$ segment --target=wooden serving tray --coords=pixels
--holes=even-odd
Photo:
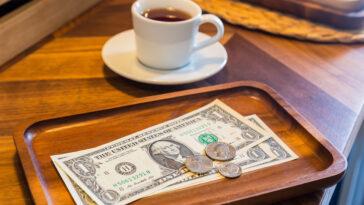
[[[299,17],[307,19],[312,21],[321,23],[343,29],[359,29],[364,28],[364,9],[357,11],[340,11],[340,10],[319,4],[319,3],[308,0],[240,0],[242,1],[266,7],[270,9],[277,10],[281,12],[290,14]]]
[[[218,98],[242,115],[256,114],[264,120],[299,157],[299,159],[246,174],[237,179],[223,179],[172,192],[144,198],[134,203],[139,204],[209,204],[237,202],[244,204],[272,203],[272,202],[330,186],[338,182],[346,169],[346,160],[327,140],[276,94],[270,87],[254,82],[236,82],[232,83],[189,90],[139,99],[130,104],[107,110],[54,119],[42,120],[35,123],[31,121],[19,126],[15,134],[15,141],[31,192],[36,204],[71,204],[73,201],[50,159],[51,155],[64,153],[92,147],[114,140],[118,138],[177,117],[201,107]]]

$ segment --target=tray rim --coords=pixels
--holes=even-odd
[[[27,184],[31,193],[33,201],[37,204],[46,204],[52,202],[52,198],[46,194],[47,185],[42,176],[42,172],[36,164],[37,160],[32,151],[32,143],[29,147],[26,142],[27,138],[26,134],[28,129],[31,128],[37,124],[46,121],[51,121],[63,118],[69,118],[80,117],[135,105],[160,101],[186,96],[196,94],[201,94],[210,92],[227,90],[242,87],[251,87],[262,91],[266,93],[284,110],[295,120],[325,148],[329,152],[332,157],[332,163],[326,168],[317,172],[316,176],[311,176],[309,180],[302,184],[297,182],[288,186],[283,186],[279,189],[275,189],[270,192],[265,193],[253,194],[253,196],[265,195],[269,195],[270,193],[282,191],[300,185],[310,184],[321,180],[336,181],[342,177],[347,167],[347,161],[343,154],[337,150],[333,144],[302,115],[292,106],[287,102],[272,88],[266,84],[255,81],[246,81],[244,80],[235,82],[190,89],[146,97],[138,98],[122,105],[99,110],[70,115],[60,115],[56,117],[48,114],[46,115],[41,115],[22,122],[16,127],[13,136],[14,141],[26,178]],[[237,200],[245,199],[244,197]]]

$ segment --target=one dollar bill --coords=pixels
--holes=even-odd
[[[250,172],[256,170],[290,161],[299,158],[277,135],[256,115],[251,115],[244,118],[253,123],[262,130],[259,132],[265,132],[270,137],[259,144],[252,147],[246,150],[240,151],[238,154],[239,157],[232,161],[237,164],[241,167],[243,173]],[[198,184],[205,183],[214,180],[223,178],[223,176],[219,175],[215,169],[203,177],[201,177],[198,175],[190,173],[186,175],[179,181],[153,194],[165,193],[166,192],[173,191],[191,186]]]
[[[63,172],[80,188],[97,204],[125,204],[162,189],[181,180],[189,172],[184,166],[184,160],[186,156],[202,154],[206,145],[213,142],[220,141],[234,145],[240,154],[268,139],[270,137],[258,127],[231,109],[220,101],[216,100],[206,106],[177,118],[149,128],[100,146],[87,150],[80,151],[61,158],[55,156],[51,158]]]

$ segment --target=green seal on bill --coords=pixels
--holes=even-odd
[[[214,135],[210,133],[203,133],[205,134],[201,134],[198,138],[198,141],[203,144],[206,145],[213,143],[218,141],[218,138]]]

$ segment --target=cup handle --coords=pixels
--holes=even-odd
[[[199,22],[198,27],[205,23],[212,23],[217,29],[217,33],[212,37],[199,43],[195,44],[193,48],[193,52],[201,49],[208,46],[213,44],[217,42],[223,37],[224,33],[224,27],[222,22],[217,16],[210,14],[205,14],[201,16],[200,24]]]

